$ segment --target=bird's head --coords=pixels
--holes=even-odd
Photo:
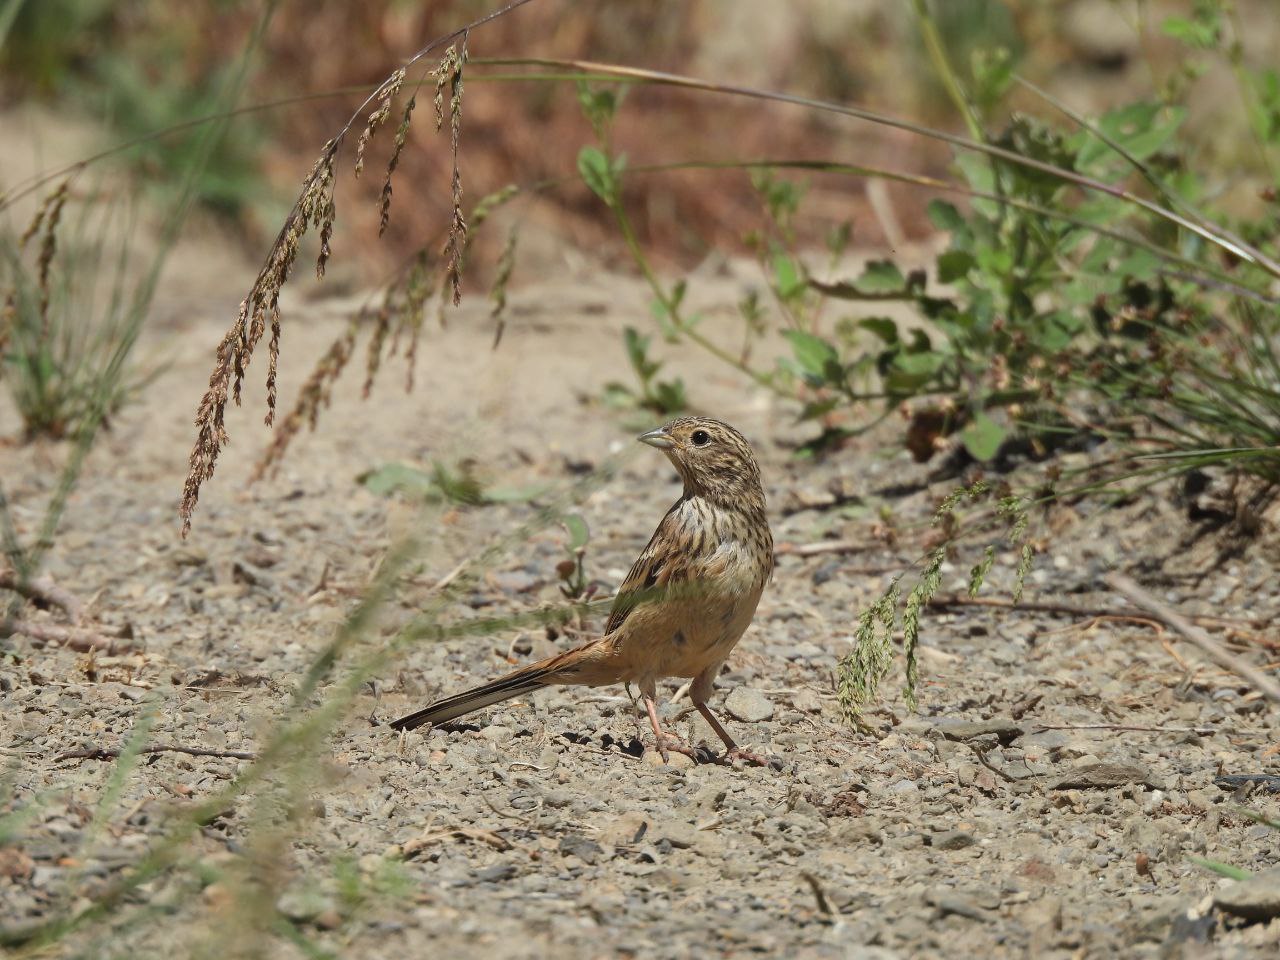
[[[687,417],[674,420],[664,426],[641,435],[638,439],[642,442],[662,450],[675,467],[684,482],[685,493],[741,506],[758,506],[763,510],[763,495],[759,468],[749,445],[741,433],[727,424],[707,417]]]

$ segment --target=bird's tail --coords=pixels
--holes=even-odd
[[[392,721],[390,725],[395,730],[410,730],[427,723],[437,724],[449,721],[483,708],[541,688],[551,684],[592,682],[592,679],[581,676],[583,670],[595,657],[601,641],[593,641],[584,646],[529,665],[495,680],[438,701],[421,710]]]

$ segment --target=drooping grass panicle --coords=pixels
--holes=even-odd
[[[353,321],[322,357],[302,387],[296,404],[276,427],[273,439],[256,464],[251,477],[251,483],[275,471],[293,438],[307,425],[314,430],[321,409],[329,403],[333,385],[344,369],[354,352],[358,323]]]
[[[893,655],[893,636],[896,629],[901,577],[893,579],[881,596],[860,615],[854,641],[854,648],[838,665],[838,697],[842,713],[849,722],[859,727],[863,727],[862,709],[874,696],[881,682],[891,667]]]
[[[945,544],[933,551],[919,580],[908,596],[903,613],[903,642],[906,674],[903,695],[910,709],[914,710],[917,706],[916,692],[919,680],[918,657],[918,646],[921,613],[936,593],[941,581],[941,569],[947,555]]]
[[[459,50],[451,46],[437,68],[435,103],[437,130],[444,124],[444,91],[449,91],[449,125],[452,160],[452,215],[444,250],[448,280],[452,289],[452,301],[455,306],[461,302],[461,274],[464,246],[467,234],[467,224],[462,212],[462,187],[458,156],[462,114],[463,68],[467,58],[467,35],[464,31]]]
[[[40,249],[37,261],[39,300],[39,310],[42,340],[47,342],[50,331],[49,312],[51,293],[51,273],[58,246],[58,229],[69,194],[74,173],[61,180],[56,188],[44,197],[19,241],[19,249],[24,248],[37,234],[41,236]]]
[[[374,315],[374,327],[369,339],[366,364],[366,375],[362,390],[362,396],[366,399],[370,396],[374,380],[380,367],[384,346],[387,341],[391,326],[394,309],[393,299],[394,287],[388,287],[384,294],[382,303]]]
[[[465,219],[469,225],[462,244],[458,264],[459,271],[465,268],[478,230],[497,209],[521,195],[523,188],[514,184],[510,184],[481,198],[472,209],[469,218]],[[440,298],[437,305],[437,322],[442,330],[447,326],[446,309],[447,305],[452,302],[448,294],[452,291],[452,273],[447,269],[443,274],[440,283]]]
[[[928,553],[918,561],[923,564],[920,574],[902,606],[901,620],[905,674],[903,698],[910,709],[916,709],[919,679],[918,652],[921,618],[940,587],[943,567],[959,540],[978,531],[993,533],[1019,551],[1019,561],[1014,576],[1013,592],[1015,601],[1021,598],[1023,584],[1034,559],[1035,547],[1028,535],[1031,499],[1011,493],[1006,482],[993,482],[980,477],[969,484],[955,488],[942,499],[934,513],[931,525],[937,529]],[[853,651],[839,662],[837,669],[839,696],[844,715],[854,725],[862,728],[861,708],[874,697],[893,660],[892,638],[901,598],[900,577],[895,579],[881,596],[859,616]],[[968,590],[974,597],[985,582],[996,558],[997,543],[985,543],[981,557],[970,568]],[[963,503],[989,502],[994,499],[994,506],[984,506],[977,519],[967,518],[963,525],[957,511]],[[1041,494],[1051,490],[1051,485],[1041,488]]]
[[[968,593],[971,598],[977,596],[994,562],[995,554],[995,544],[988,544],[985,548],[981,559],[971,569]]]
[[[365,365],[366,377],[362,392],[367,396],[385,354],[394,353],[405,343],[405,391],[410,392],[414,386],[418,345],[429,302],[438,290],[441,309],[448,301],[449,279],[436,273],[438,262],[433,251],[439,247],[438,238],[419,248],[385,284],[382,303],[375,309],[367,310],[349,325],[321,358],[301,390],[294,408],[276,426],[272,442],[255,465],[250,483],[274,473],[295,436],[305,427],[315,430],[320,410],[327,406],[334,384],[344,371],[355,350],[356,340],[364,324],[371,318],[373,327]],[[520,195],[520,187],[509,185],[480,199],[471,210],[468,218],[471,224],[461,252],[464,265],[478,231],[496,209]],[[494,283],[504,275],[501,263]]]
[[[379,237],[384,234],[389,224],[391,203],[393,194],[392,177],[397,168],[401,154],[406,143],[417,100],[416,94],[410,97],[404,109],[401,121],[397,129],[391,155],[389,159],[380,196]]]
[[[304,237],[311,228],[319,229],[320,247],[315,268],[322,278],[331,252],[331,238],[337,210],[334,200],[337,161],[344,141],[361,117],[365,120],[356,146],[354,164],[358,176],[370,140],[389,118],[393,100],[403,86],[408,70],[435,50],[448,44],[448,50],[436,70],[438,119],[443,126],[445,90],[447,94],[452,164],[452,215],[445,246],[447,273],[455,304],[460,302],[461,265],[467,227],[461,208],[462,191],[458,155],[461,126],[462,70],[470,31],[532,1],[514,1],[423,47],[387,77],[357,108],[336,135],[327,142],[307,178],[230,330],[219,344],[208,388],[197,409],[196,434],[179,510],[184,537],[189,533],[201,486],[212,478],[219,455],[226,443],[225,408],[232,397],[239,406],[244,372],[266,328],[270,326],[266,424],[273,425],[276,400],[276,382],[281,336],[280,291],[289,278]],[[404,113],[392,156],[398,163],[412,108]],[[389,214],[390,193],[384,180],[383,222]]]
[[[376,130],[388,121],[393,100],[403,85],[407,73],[406,68],[401,67],[392,74],[390,78],[381,85],[376,95],[377,106],[368,116],[367,122],[358,139],[353,170],[354,176],[358,179],[363,172],[367,147]]]
[[[505,310],[507,302],[507,288],[514,266],[518,232],[514,228],[509,231],[507,240],[498,261],[494,279],[489,295],[492,306],[490,317],[495,322],[495,332],[492,348],[496,350],[500,343],[505,329]]]
[[[434,281],[431,272],[432,259],[429,249],[424,247],[416,256],[405,285],[400,310],[400,321],[397,325],[393,340],[393,349],[397,348],[402,334],[407,332],[408,344],[405,350],[405,393],[413,390],[418,346],[426,311],[426,306],[434,290]]]

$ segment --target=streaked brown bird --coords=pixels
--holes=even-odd
[[[765,758],[738,747],[708,706],[716,675],[752,620],[773,565],[773,542],[767,519],[759,468],[746,439],[730,425],[706,417],[685,417],[638,437],[640,441],[664,451],[684,481],[683,495],[669,509],[625,579],[615,599],[604,635],[572,650],[529,665],[489,683],[439,701],[390,724],[399,731],[449,721],[479,709],[554,684],[598,686],[633,682],[641,692],[660,754],[667,760],[669,749],[696,757],[692,748],[662,730],[655,704],[657,680],[668,677],[692,678],[690,700],[727,747],[725,758],[764,764]]]

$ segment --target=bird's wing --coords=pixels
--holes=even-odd
[[[654,594],[673,580],[679,580],[687,576],[687,562],[677,540],[679,523],[674,517],[681,501],[677,501],[669,510],[634,563],[620,587],[613,604],[605,633],[610,634],[620,627],[632,610],[641,603],[654,598]]]

